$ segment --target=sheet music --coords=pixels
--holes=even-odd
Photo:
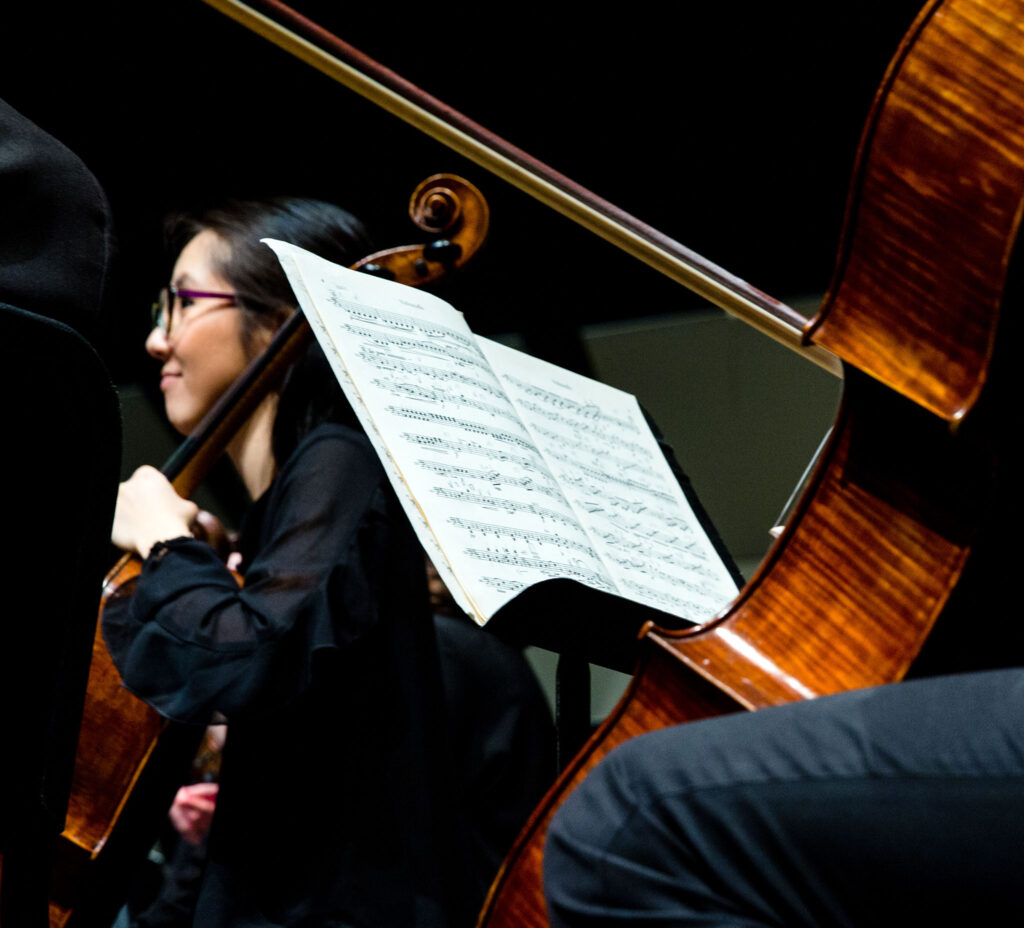
[[[695,621],[704,621],[735,595],[735,587],[693,515],[631,397],[542,362],[544,370],[528,363],[532,358],[475,337],[459,312],[430,294],[342,268],[287,244],[266,240],[280,257],[301,305],[390,476],[425,548],[462,607],[482,623],[524,588],[544,579],[564,577],[635,599]],[[552,388],[552,371],[558,373],[561,393]]]
[[[691,508],[654,437],[634,396],[486,339],[477,339],[537,446],[564,490],[618,589],[627,597],[697,623],[706,621],[736,596],[737,588]]]
[[[334,349],[332,340],[319,313],[314,310],[308,311],[304,308],[304,312],[318,341],[321,345],[331,367],[380,460],[402,506],[420,541],[449,591],[460,607],[481,622],[459,580],[455,575],[422,512],[405,483],[399,470],[376,427],[338,352]],[[276,247],[283,244],[272,240],[264,240],[277,254],[301,303],[310,298],[305,291],[301,270],[292,252]]]

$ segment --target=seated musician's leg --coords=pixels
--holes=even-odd
[[[1006,925],[1024,922],[1020,851],[1024,844],[1024,671],[1012,670],[910,682],[671,728],[634,739],[610,754],[564,804],[552,824],[545,851],[545,889],[554,928],[624,924],[828,926],[978,923],[997,913]]]

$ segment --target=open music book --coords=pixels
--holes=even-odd
[[[341,385],[377,451],[425,549],[460,606],[481,625],[528,587],[555,578],[567,579],[697,624],[706,621],[736,596],[737,586],[690,506],[633,396],[473,334],[459,311],[429,293],[336,266],[292,245],[265,239],[277,255]]]

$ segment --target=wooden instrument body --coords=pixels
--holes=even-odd
[[[65,828],[58,841],[50,887],[49,926],[101,924],[115,915],[121,899],[118,889],[135,862],[143,858],[154,838],[153,817],[166,809],[175,789],[187,780],[189,763],[202,735],[202,729],[172,725],[123,686],[97,625],[73,782]],[[132,594],[142,566],[134,557],[121,563],[105,582],[105,588],[123,608]]]
[[[889,68],[863,136],[833,286],[805,335],[843,358],[846,379],[843,404],[830,442],[791,520],[757,573],[721,617],[697,629],[675,632],[649,628],[638,672],[622,701],[556,783],[522,832],[491,889],[479,926],[547,926],[542,887],[543,843],[549,821],[566,796],[610,749],[641,732],[708,717],[903,679],[959,583],[993,492],[996,445],[972,430],[967,414],[979,405],[990,371],[1003,294],[1024,200],[1024,7],[1022,0],[935,0],[922,11]],[[953,655],[941,669],[961,669]]]

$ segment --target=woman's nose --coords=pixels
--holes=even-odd
[[[166,358],[170,351],[170,344],[167,336],[160,326],[155,326],[150,333],[146,340],[145,345],[146,351],[153,357],[162,360]]]

